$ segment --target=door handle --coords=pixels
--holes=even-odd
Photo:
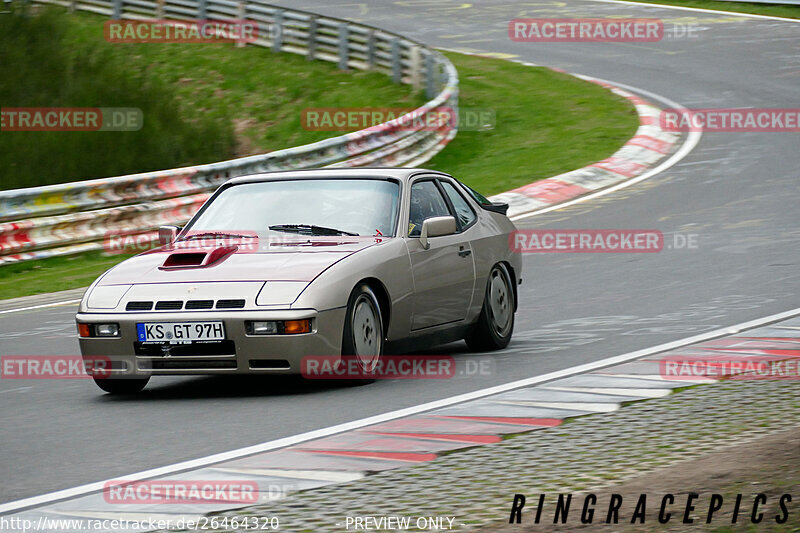
[[[466,257],[470,255],[471,254],[471,250],[469,249],[464,249],[464,247],[461,247],[458,252],[458,255],[461,257]]]

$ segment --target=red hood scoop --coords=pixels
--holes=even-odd
[[[237,246],[225,246],[223,247],[218,247],[209,251],[199,251],[195,250],[189,251],[171,253],[166,259],[160,269],[166,270],[209,267],[221,262],[232,254],[237,251]]]

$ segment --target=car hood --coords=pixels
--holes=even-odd
[[[171,246],[159,248],[131,258],[114,267],[100,280],[99,285],[170,283],[181,282],[245,281],[311,281],[330,266],[359,251],[380,243],[385,239],[365,238],[314,238],[262,243],[255,251],[249,247],[230,244],[215,247],[177,248]],[[180,261],[188,253],[195,254],[191,261]]]

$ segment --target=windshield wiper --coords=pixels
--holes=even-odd
[[[308,235],[329,236],[347,235],[350,236],[358,236],[359,234],[338,229],[320,226],[305,224],[279,224],[269,226],[269,230],[291,233],[295,233]]]
[[[253,238],[255,235],[245,235],[233,233],[221,232],[206,232],[202,233],[198,233],[189,235],[179,240],[184,241],[198,238],[220,237],[237,238]]]

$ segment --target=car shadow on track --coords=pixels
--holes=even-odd
[[[154,377],[143,391],[135,395],[114,395],[102,394],[97,400],[111,402],[122,402],[164,400],[185,400],[231,398],[251,398],[277,396],[300,395],[320,393],[346,386],[340,383],[305,380],[299,376],[181,376],[180,381],[171,380],[164,383],[160,382],[163,377]]]
[[[352,391],[369,386],[372,382],[346,379],[308,379],[298,375],[233,375],[229,376],[155,376],[144,390],[134,395],[118,395],[98,394],[97,401],[105,402],[142,402],[166,400],[183,400],[245,398],[258,398],[321,394],[339,390],[348,390]],[[493,355],[469,352],[463,342],[455,342],[422,351],[401,353],[391,352],[385,357],[452,357],[457,366],[469,359],[484,357],[490,357],[503,352],[494,352]]]

